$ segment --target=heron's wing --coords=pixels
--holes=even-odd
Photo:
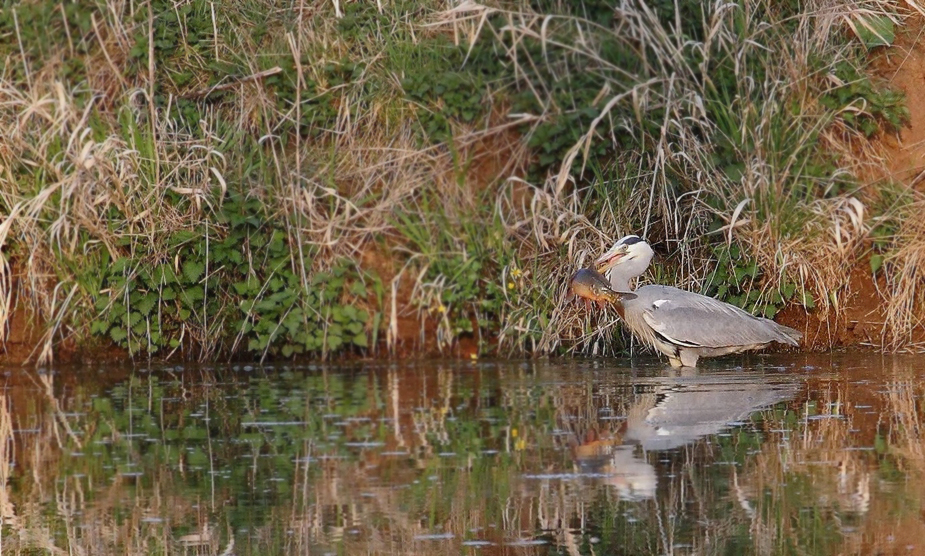
[[[674,288],[660,287],[646,292],[643,301],[648,305],[643,312],[643,319],[657,333],[676,345],[692,347],[707,347],[714,348],[768,343],[774,341],[797,345],[794,335],[799,338],[799,333],[763,318],[756,317],[730,304],[708,297]]]

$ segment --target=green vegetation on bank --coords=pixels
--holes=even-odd
[[[917,197],[897,194],[902,203],[884,203],[858,186],[856,142],[900,128],[908,118],[901,95],[863,71],[869,49],[890,47],[904,13],[898,3],[881,2],[881,9],[752,0],[719,5],[690,2],[455,4],[436,2],[262,4],[253,2],[122,3],[111,0],[82,0],[67,4],[4,0],[0,14],[0,172],[0,243],[4,259],[0,287],[0,321],[8,319],[14,297],[47,324],[39,357],[48,359],[59,341],[115,343],[135,355],[292,357],[370,352],[415,335],[397,328],[411,316],[431,320],[437,346],[449,349],[464,335],[476,339],[480,353],[559,352],[617,347],[607,313],[588,314],[563,300],[566,277],[621,234],[642,232],[661,252],[657,279],[700,290],[770,317],[790,302],[818,311],[836,310],[847,278],[841,269],[866,255],[874,231],[893,230],[876,238],[876,271],[902,275],[910,259],[897,245]],[[898,347],[911,325],[908,285],[897,279],[890,347]]]

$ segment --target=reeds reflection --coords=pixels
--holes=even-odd
[[[3,554],[48,553],[96,554],[435,554],[480,552],[486,554],[830,554],[907,553],[922,549],[921,499],[925,499],[922,400],[925,382],[917,376],[920,358],[867,359],[856,357],[761,358],[761,364],[726,369],[721,362],[684,377],[657,366],[628,368],[615,361],[581,362],[368,364],[348,367],[162,369],[127,372],[81,369],[44,373],[9,370],[0,402],[0,502]]]

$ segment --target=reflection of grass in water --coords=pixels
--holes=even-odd
[[[836,553],[846,540],[840,524],[843,519],[855,512],[863,514],[866,508],[851,504],[848,488],[856,486],[866,474],[865,468],[858,465],[859,452],[846,452],[845,448],[851,445],[848,435],[851,425],[850,420],[838,418],[840,405],[832,405],[839,397],[839,393],[828,391],[780,416],[782,421],[800,423],[788,433],[772,433],[770,443],[778,448],[774,450],[762,450],[743,474],[746,497],[754,499],[755,509],[751,528],[762,533],[755,538],[756,548],[773,549],[775,553]],[[839,475],[839,468],[833,463],[845,459],[845,469],[858,469],[859,475]]]
[[[187,384],[164,375],[152,375],[116,386],[112,398],[81,395],[68,401],[72,409],[87,408],[87,413],[70,417],[71,423],[92,450],[92,457],[66,455],[37,478],[42,483],[55,480],[56,472],[68,474],[67,486],[85,491],[83,513],[100,516],[96,523],[109,523],[120,513],[118,532],[107,538],[129,539],[147,548],[134,553],[170,552],[163,539],[183,539],[187,544],[206,541],[202,527],[209,525],[209,539],[221,545],[229,536],[219,524],[223,513],[232,528],[248,526],[247,537],[260,542],[256,553],[284,553],[292,547],[285,530],[293,520],[305,534],[297,544],[302,549],[330,541],[349,542],[352,528],[362,530],[364,539],[375,535],[378,528],[404,524],[408,541],[471,511],[474,501],[484,503],[482,528],[504,523],[506,517],[488,507],[500,497],[507,498],[511,490],[508,483],[519,460],[504,449],[511,428],[501,412],[491,410],[492,423],[486,427],[452,419],[447,397],[438,390],[434,399],[412,392],[403,393],[403,407],[436,416],[429,429],[408,437],[407,457],[378,457],[369,446],[394,442],[389,427],[379,427],[379,419],[388,414],[392,400],[373,383],[342,375],[310,376],[294,373],[275,378],[242,379],[204,375],[201,380],[211,385]],[[81,538],[68,541],[98,554],[119,553],[120,549],[102,542],[88,545]],[[29,445],[26,451],[61,453],[51,433],[41,443]],[[495,457],[475,457],[466,469],[470,446],[501,450]],[[411,484],[413,478],[420,478],[419,485],[395,495],[392,484]],[[440,389],[451,395],[472,395],[471,387]],[[300,423],[255,428],[246,422]],[[121,472],[142,473],[138,478],[112,480]],[[126,515],[125,497],[130,491],[134,504]],[[374,494],[358,503],[357,490]],[[387,488],[376,487],[381,468]],[[35,515],[33,525],[40,526],[48,516]],[[51,431],[58,425],[51,420],[40,428]],[[105,491],[89,487],[99,483],[112,485]],[[41,488],[30,493],[42,500]],[[440,456],[453,451],[457,456]]]
[[[7,486],[12,474],[13,467],[15,463],[15,442],[13,422],[10,410],[10,402],[7,395],[3,393],[0,397],[0,517],[7,526],[15,520],[15,509]]]
[[[601,478],[529,478],[524,475],[579,473],[564,433],[612,435],[619,445],[620,421],[601,417],[627,414],[634,402],[652,394],[594,374],[576,374],[567,385],[541,385],[525,376],[500,378],[487,370],[470,373],[448,368],[422,376],[388,370],[357,372],[280,372],[275,375],[207,373],[195,381],[163,373],[141,374],[118,385],[111,396],[102,396],[88,383],[58,400],[87,455],[70,454],[75,445],[32,387],[11,394],[11,400],[40,400],[29,408],[13,405],[16,427],[37,429],[37,434],[19,434],[8,495],[23,531],[53,530],[48,542],[93,554],[181,553],[179,539],[219,554],[234,537],[238,554],[303,554],[322,547],[349,553],[437,554],[462,552],[464,539],[499,541],[540,537],[580,553],[653,553],[688,545],[698,553],[774,554],[858,552],[867,538],[881,545],[917,514],[919,488],[878,498],[872,492],[888,494],[869,478],[877,457],[892,461],[904,476],[920,472],[922,462],[916,403],[923,389],[913,384],[891,384],[880,411],[886,416],[884,454],[845,450],[858,442],[850,429],[859,426],[850,391],[839,382],[813,382],[806,399],[764,411],[729,433],[671,451],[635,455],[659,472],[654,498],[625,499]],[[423,541],[415,537],[451,533],[452,539]],[[300,423],[261,427],[245,425],[254,422]],[[142,476],[116,478],[120,472],[140,472]],[[6,421],[0,406],[0,436]]]
[[[922,531],[919,515],[922,491],[921,440],[916,401],[923,387],[914,383],[888,383],[885,395],[878,397],[882,407],[873,406],[879,418],[866,417],[869,407],[855,408],[852,398],[865,393],[864,389],[835,382],[823,383],[827,388],[812,395],[812,401],[770,421],[768,431],[779,427],[776,423],[797,423],[785,433],[772,432],[760,453],[750,460],[738,479],[743,498],[755,506],[751,527],[754,536],[756,553],[892,553],[896,548],[919,543]],[[858,435],[872,436],[867,428],[875,420],[886,435],[877,434],[873,446],[864,446]]]

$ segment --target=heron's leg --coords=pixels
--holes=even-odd
[[[679,354],[681,364],[686,367],[696,367],[697,360],[699,359],[699,354],[692,350],[682,349]]]

